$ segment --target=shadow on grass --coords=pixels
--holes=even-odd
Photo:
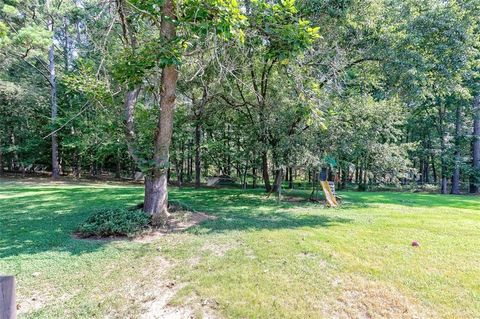
[[[66,252],[72,254],[81,254],[95,251],[102,248],[104,242],[92,242],[75,239],[71,236],[78,225],[86,219],[93,209],[112,205],[123,205],[137,202],[141,197],[141,189],[129,188],[101,188],[53,186],[43,187],[15,186],[10,185],[0,190],[0,258],[23,255],[29,255],[47,252]]]
[[[101,249],[107,242],[78,240],[71,236],[78,225],[96,208],[115,205],[134,205],[143,199],[143,188],[133,187],[75,185],[62,185],[42,186],[10,184],[0,188],[0,258],[23,255],[29,255],[53,251],[74,254],[88,253]],[[352,221],[341,217],[342,211],[323,211],[319,205],[313,205],[307,202],[297,203],[284,202],[277,204],[274,197],[267,198],[262,190],[212,189],[171,188],[170,198],[181,202],[196,210],[216,216],[218,219],[206,221],[189,231],[198,234],[219,233],[231,231],[247,231],[285,229],[292,229],[304,227],[327,227]],[[401,193],[367,193],[348,192],[340,194],[349,204],[349,208],[364,207],[379,204],[390,204],[413,207],[444,207],[480,210],[480,197]],[[294,192],[295,196],[303,194]]]
[[[63,186],[65,185],[43,187],[14,185],[10,185],[0,190],[0,258],[23,255],[30,255],[47,252],[66,252],[74,255],[88,253],[101,249],[108,242],[79,240],[71,237],[77,226],[88,217],[92,210],[100,207],[116,205],[130,205],[138,203],[143,197],[142,187],[115,187]],[[325,227],[338,223],[350,222],[348,219],[332,217],[312,213],[306,214],[293,212],[290,208],[299,206],[286,203],[277,205],[274,198],[266,198],[261,191],[244,191],[236,189],[200,189],[202,190],[172,188],[170,193],[171,199],[178,200],[197,210],[206,212],[218,218],[205,222],[190,230],[191,233],[211,233],[237,230],[288,229],[303,227]]]
[[[302,213],[300,209],[313,206],[307,202],[301,204],[284,202],[277,204],[273,197],[267,198],[262,191],[224,190],[201,190],[185,189],[181,192],[174,192],[172,197],[189,205],[197,210],[202,211],[217,217],[217,219],[206,221],[188,231],[199,234],[233,231],[237,230],[242,231],[252,231],[266,229],[270,230],[281,229],[290,229],[306,227],[328,227],[340,223],[347,223],[352,220],[344,218],[329,216],[327,214],[313,213]]]

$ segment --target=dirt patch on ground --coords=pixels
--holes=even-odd
[[[432,310],[426,308],[415,300],[405,295],[397,289],[384,285],[381,282],[369,281],[364,278],[354,277],[346,279],[338,279],[333,280],[332,285],[339,293],[325,304],[323,311],[326,317],[331,318],[347,319],[354,318],[363,318],[367,319],[374,318],[405,318],[407,319],[432,318],[436,317]]]
[[[153,266],[158,270],[153,273],[149,272],[147,275],[148,280],[141,285],[136,298],[142,302],[140,319],[183,319],[198,318],[213,319],[218,317],[214,313],[213,308],[207,303],[192,298],[180,306],[171,302],[179,290],[183,289],[183,284],[177,282],[176,280],[168,279],[168,272],[174,267],[173,263],[160,256],[157,258],[158,264]]]
[[[288,202],[291,203],[306,203],[311,201],[307,198],[298,196],[284,196],[283,198],[282,196],[282,201]]]
[[[202,246],[201,251],[203,252],[207,252],[213,254],[214,256],[221,257],[225,256],[229,251],[238,247],[238,244],[234,243],[208,243]]]
[[[182,211],[176,211],[172,213],[170,218],[166,226],[164,227],[152,229],[152,231],[140,236],[133,239],[135,241],[148,243],[153,241],[159,237],[164,236],[171,233],[177,233],[182,232],[203,222],[209,220],[213,220],[217,217],[200,212]]]
[[[165,229],[169,232],[180,232],[197,225],[207,220],[213,220],[217,217],[200,212],[177,211],[172,214],[172,218],[168,221],[168,227]]]

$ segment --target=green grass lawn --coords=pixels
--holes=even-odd
[[[276,203],[274,198],[266,198],[261,191],[172,189],[170,197],[194,209],[217,217],[182,233],[160,236],[152,240],[88,241],[71,237],[75,228],[96,206],[136,204],[143,199],[142,187],[100,184],[47,184],[0,181],[0,273],[16,275],[21,318],[137,318],[155,308],[154,299],[162,299],[158,292],[168,294],[168,308],[191,308],[194,314],[213,313],[217,317],[240,318],[480,318],[480,197],[400,193],[367,193],[347,192],[342,194],[344,205],[338,209],[325,209],[318,205],[307,203]],[[295,191],[285,195],[307,196],[307,192]],[[410,245],[415,239],[421,244],[416,249]]]

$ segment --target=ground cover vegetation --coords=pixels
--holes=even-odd
[[[39,318],[148,317],[150,309],[158,315],[177,311],[177,318],[187,318],[187,312],[198,317],[207,314],[229,318],[271,318],[273,314],[284,318],[330,317],[474,318],[480,315],[478,228],[480,223],[479,198],[475,196],[446,196],[435,194],[383,192],[342,192],[343,208],[329,209],[307,201],[277,203],[274,198],[267,198],[261,190],[172,188],[170,197],[215,217],[186,231],[158,237],[132,240],[86,240],[72,236],[77,226],[93,211],[111,201],[131,207],[143,199],[142,187],[101,184],[45,184],[35,182],[0,181],[0,272],[17,275],[19,314],[24,318]],[[308,198],[309,190],[288,190],[286,196]],[[418,241],[419,247],[411,247],[412,240]]]

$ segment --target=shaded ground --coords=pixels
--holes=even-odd
[[[187,317],[264,318],[278,317],[289,318],[480,318],[480,238],[480,197],[395,193],[342,193],[344,205],[339,209],[325,209],[317,204],[299,201],[276,204],[275,198],[266,198],[261,191],[173,189],[170,197],[212,217],[186,230],[140,241],[88,241],[75,239],[71,235],[76,226],[87,217],[91,209],[109,205],[133,205],[142,200],[142,187],[100,184],[62,185],[0,181],[0,273],[16,274],[18,282],[19,311],[22,318],[183,318]],[[293,191],[285,194],[297,198],[308,197],[309,192]],[[415,248],[410,245],[414,239],[422,244]]]

